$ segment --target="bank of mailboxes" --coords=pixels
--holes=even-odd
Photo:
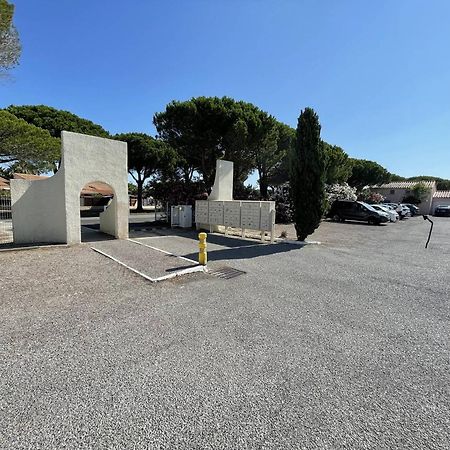
[[[223,202],[209,202],[209,216],[208,223],[214,225],[223,225],[224,219],[224,211]]]
[[[195,208],[195,221],[196,223],[207,224],[209,223],[209,212],[208,201],[196,201]]]
[[[171,227],[192,228],[192,205],[177,205],[171,207]]]
[[[196,201],[195,216],[195,220],[197,224],[223,225],[229,227],[267,231],[271,231],[273,227],[275,218],[275,202],[271,201]]]
[[[235,201],[223,201],[224,216],[224,220],[223,225],[229,227],[233,227],[237,228],[241,226],[241,202]]]

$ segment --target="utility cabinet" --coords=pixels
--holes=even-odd
[[[171,227],[192,228],[192,205],[177,205],[175,206],[171,206]]]

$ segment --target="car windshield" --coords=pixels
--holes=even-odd
[[[377,212],[375,208],[371,206],[371,205],[364,202],[359,202],[360,204],[364,206],[371,211],[373,211]]]

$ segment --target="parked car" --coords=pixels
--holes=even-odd
[[[399,206],[403,209],[404,213],[404,217],[411,217],[412,215],[410,208],[408,207],[404,204],[399,204]]]
[[[373,204],[372,207],[378,211],[381,211],[387,213],[389,217],[390,222],[396,222],[398,219],[399,221],[399,215],[395,210],[390,207],[377,204]]]
[[[410,211],[409,208],[404,205],[400,204],[392,203],[386,203],[382,205],[384,206],[387,205],[393,208],[399,215],[400,220],[402,220],[406,217],[412,216]]]
[[[394,206],[391,204],[385,203],[381,203],[383,204],[378,204],[381,206],[388,209],[388,210],[395,211],[396,211],[396,206]]]
[[[407,206],[410,210],[411,214],[413,216],[419,215],[419,209],[416,205],[408,203],[403,205]]]
[[[434,212],[434,216],[445,216],[450,217],[450,205],[439,205],[435,208]]]
[[[377,224],[384,223],[389,221],[389,216],[386,212],[378,211],[370,205],[363,202],[340,200],[333,201],[333,203],[327,215],[327,217],[337,221],[353,220],[360,221],[366,221],[370,224]]]

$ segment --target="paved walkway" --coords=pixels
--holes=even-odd
[[[203,268],[194,260],[178,256],[160,249],[144,242],[135,240],[106,240],[92,243],[91,249],[108,258],[114,264],[119,264],[138,274],[146,279],[150,281],[162,281],[173,277],[195,272],[203,271]]]

